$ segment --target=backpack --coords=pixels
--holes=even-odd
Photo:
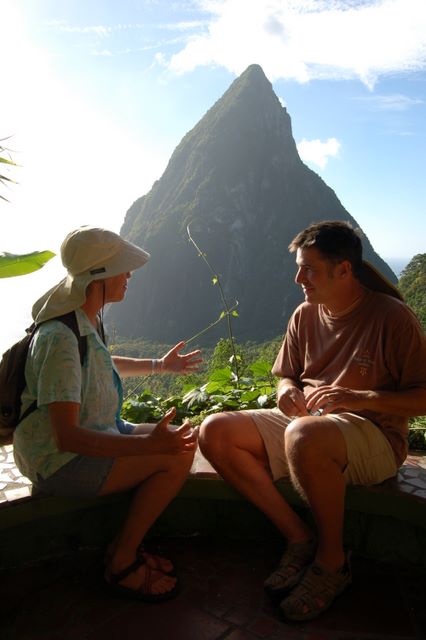
[[[26,385],[25,374],[25,365],[30,344],[39,325],[34,324],[26,330],[26,336],[16,343],[5,352],[0,363],[0,445],[9,444],[13,441],[13,432],[19,423],[38,407],[35,399],[21,417],[21,395]],[[87,336],[80,336],[76,315],[74,311],[52,319],[62,322],[73,331],[78,341],[81,365],[83,365],[87,351]]]

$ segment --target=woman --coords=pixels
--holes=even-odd
[[[90,227],[83,227],[70,233],[61,245],[61,257],[68,276],[36,302],[33,308],[33,318],[39,327],[30,346],[25,372],[27,386],[23,394],[22,416],[36,398],[37,409],[21,421],[14,434],[14,451],[17,467],[31,479],[36,489],[55,495],[94,496],[135,489],[134,497],[122,529],[108,549],[106,579],[111,591],[148,601],[164,600],[176,594],[177,582],[171,561],[146,553],[141,544],[147,531],[181,487],[190,469],[197,444],[197,432],[187,421],[179,428],[168,428],[176,412],[171,409],[157,425],[132,425],[119,418],[123,392],[120,377],[145,375],[156,371],[186,373],[197,369],[199,350],[181,356],[182,341],[159,360],[151,360],[111,356],[103,341],[102,313],[104,305],[124,299],[131,272],[145,264],[150,255],[111,231]],[[87,342],[85,360],[81,365],[79,342],[74,332],[62,322],[53,318],[74,311],[80,335]]]

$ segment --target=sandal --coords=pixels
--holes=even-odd
[[[264,587],[268,594],[273,597],[280,597],[295,586],[300,580],[304,572],[314,559],[316,547],[316,541],[312,539],[307,542],[289,544],[279,563],[278,568],[264,581]]]
[[[143,543],[141,543],[138,548],[135,556],[144,560],[152,570],[157,570],[165,574],[173,576],[176,574],[174,566],[170,560],[159,555],[147,551]],[[105,565],[108,565],[111,561],[113,554],[113,547],[114,543],[111,543],[108,548],[105,555],[104,560]]]
[[[113,574],[107,571],[105,577],[108,591],[114,595],[122,596],[140,601],[151,603],[163,602],[172,598],[177,595],[178,589],[178,583],[177,578],[175,585],[169,590],[165,592],[155,593],[151,591],[152,586],[157,582],[154,578],[155,572],[164,576],[168,575],[161,571],[153,569],[148,565],[143,557],[138,557],[133,563],[117,574]],[[145,577],[140,587],[136,589],[119,584],[124,579],[132,573],[138,570],[141,566],[145,566]]]
[[[311,565],[304,575],[300,582],[286,598],[280,603],[280,608],[286,619],[294,621],[305,621],[313,619],[329,608],[334,599],[352,582],[349,556],[342,568],[336,572],[331,572],[315,563]]]

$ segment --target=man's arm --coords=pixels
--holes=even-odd
[[[426,389],[422,387],[414,387],[409,389],[393,391],[354,390],[336,386],[325,385],[317,388],[306,396],[306,406],[309,411],[315,411],[321,408],[324,415],[339,409],[345,409],[351,411],[360,411],[365,410],[405,417],[426,415]]]

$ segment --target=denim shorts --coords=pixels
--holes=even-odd
[[[99,494],[102,487],[112,468],[115,458],[93,457],[77,455],[71,460],[47,478],[43,478],[37,473],[37,481],[33,483],[34,492],[39,492],[57,496],[94,497]]]
[[[39,492],[57,496],[94,497],[101,491],[102,487],[112,468],[115,458],[113,457],[95,457],[76,455],[72,460],[63,466],[47,478],[43,478],[37,473],[37,481],[33,483],[33,488],[35,493]],[[117,419],[116,424],[120,434],[131,435],[135,427],[133,424],[121,419]]]

